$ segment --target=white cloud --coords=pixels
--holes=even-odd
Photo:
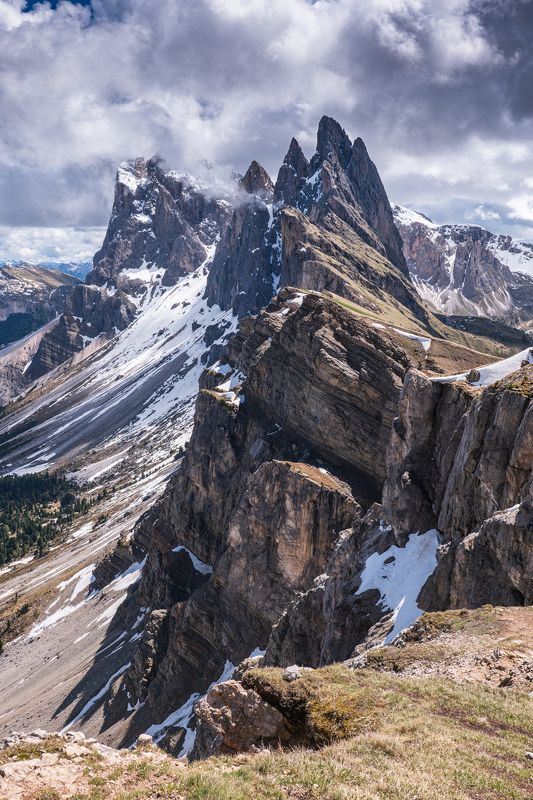
[[[88,9],[62,1],[55,12],[45,3],[31,13],[21,14],[22,0],[0,0],[0,48],[3,76],[0,88],[0,222],[7,225],[90,226],[105,224],[111,204],[115,166],[121,159],[160,152],[172,167],[194,171],[199,159],[208,159],[223,171],[229,166],[241,171],[257,156],[274,174],[293,135],[311,153],[318,120],[324,112],[338,118],[352,136],[363,136],[391,194],[410,206],[422,208],[437,196],[443,206],[465,200],[464,214],[488,201],[501,207],[510,202],[525,174],[533,173],[530,121],[515,126],[506,103],[512,58],[504,53],[470,0],[156,0],[93,0],[94,19]]]
[[[501,216],[499,212],[495,210],[489,208],[483,205],[480,205],[474,209],[474,211],[467,215],[467,219],[487,221],[486,222],[501,220]]]
[[[11,228],[0,225],[0,261],[11,260],[22,260],[34,263],[50,261],[78,263],[91,260],[97,249],[101,246],[105,233],[105,228],[98,227],[92,228],[59,228],[29,227]]]
[[[513,219],[522,221],[533,222],[533,195],[522,194],[510,199],[508,203],[509,212],[509,216]]]

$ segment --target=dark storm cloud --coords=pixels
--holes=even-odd
[[[140,154],[164,153],[170,166],[195,171],[205,158],[222,174],[245,169],[251,158],[259,158],[274,174],[293,134],[310,154],[313,150],[317,121],[324,112],[337,117],[352,136],[362,135],[381,172],[391,198],[434,214],[440,221],[455,215],[501,229],[511,226],[521,235],[533,236],[533,185],[531,68],[532,2],[497,0],[220,0],[93,0],[90,9],[64,2],[55,11],[45,4],[22,14],[23,0],[0,0],[0,102],[3,114],[0,123],[0,224],[105,224],[112,196],[112,174],[117,161]]]

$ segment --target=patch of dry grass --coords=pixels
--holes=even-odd
[[[152,763],[143,752],[125,754],[123,767],[89,764],[87,770],[88,789],[69,800],[416,800],[531,800],[532,762],[525,758],[533,739],[533,700],[525,693],[473,685],[461,685],[445,679],[402,677],[392,673],[349,669],[341,664],[304,672],[302,679],[289,683],[283,680],[278,669],[253,670],[245,675],[246,682],[287,714],[293,727],[307,735],[307,747],[215,758],[184,767],[172,759]]]
[[[10,762],[17,761],[23,761],[38,758],[44,753],[63,753],[65,746],[65,742],[60,736],[49,737],[37,743],[21,742],[6,748],[0,751],[0,765]]]

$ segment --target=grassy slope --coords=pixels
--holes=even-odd
[[[287,710],[304,707],[306,733],[316,740],[316,747],[212,759],[186,767],[170,759],[158,767],[142,761],[142,754],[132,754],[124,766],[109,768],[100,763],[86,763],[87,789],[73,796],[78,800],[150,800],[161,798],[202,800],[414,800],[524,800],[531,797],[532,762],[525,755],[531,748],[533,733],[533,700],[525,693],[457,683],[440,679],[406,679],[397,675],[366,670],[355,671],[338,665],[306,672],[302,679],[291,685],[282,680],[280,670],[256,670],[247,679],[263,694],[275,695]]]
[[[2,272],[9,278],[25,282],[37,288],[49,289],[52,290],[64,285],[74,285],[81,282],[80,279],[74,276],[53,268],[47,268],[34,265],[24,264],[17,266],[6,266],[2,268]]]
[[[342,298],[328,293],[330,297],[354,312],[378,321],[416,333],[429,332],[432,337],[437,336],[450,343],[499,358],[505,357],[518,349],[508,346],[501,338],[488,330],[485,335],[475,335],[464,330],[446,325],[419,296],[411,282],[383,256],[366,243],[345,223],[333,213],[328,214],[324,226],[317,226],[301,213],[293,209],[286,209],[284,215],[299,221],[299,245],[306,247],[308,264],[317,264],[341,281],[346,288]],[[381,285],[388,288],[377,288]]]

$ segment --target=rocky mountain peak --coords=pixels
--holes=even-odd
[[[414,291],[404,280],[408,272],[402,250],[401,238],[395,226],[388,198],[376,168],[359,138],[353,143],[339,123],[325,115],[318,126],[317,151],[309,163],[297,141],[293,138],[278,174],[273,194],[274,206],[269,208],[270,193],[257,194],[257,187],[272,185],[258,162],[253,162],[240,184],[249,191],[256,192],[253,207],[235,211],[226,236],[219,243],[208,281],[207,294],[210,303],[233,309],[238,314],[257,313],[280,285],[297,285],[303,288],[322,290],[325,286],[360,303],[362,294],[349,286],[366,282],[372,294],[381,278],[374,270],[375,256],[390,276],[387,290],[403,303],[407,303],[421,319],[425,317]],[[339,262],[339,238],[350,244]],[[332,255],[338,260],[333,269]],[[346,279],[339,280],[339,273],[345,274]],[[366,273],[373,273],[369,284]]]
[[[297,198],[309,174],[309,164],[297,140],[293,136],[288,150],[278,174],[274,190],[274,202],[277,204],[292,205],[296,205]]]
[[[347,134],[340,124],[332,118],[324,115],[320,120],[317,135],[317,154],[321,162],[324,161],[330,157],[332,153],[336,154],[340,162],[343,166],[347,166],[351,156],[352,144]]]
[[[292,167],[300,174],[306,169],[308,169],[308,162],[299,143],[295,137],[292,137],[288,150],[283,163]]]
[[[258,195],[265,198],[271,195],[274,189],[274,185],[269,175],[259,162],[253,160],[244,175],[238,183],[244,190],[250,194]]]
[[[408,272],[403,254],[401,237],[395,225],[390,203],[378,171],[374,163],[370,158],[363,140],[359,136],[353,143],[347,171],[351,186],[367,220],[378,235],[385,247],[388,258],[405,273]]]
[[[165,170],[159,157],[154,156],[147,161],[141,158],[122,163],[117,173],[113,210],[102,248],[94,256],[94,267],[87,277],[87,282],[98,285],[116,286],[119,275],[127,271],[129,279],[136,280],[135,271],[139,270],[139,281],[143,281],[142,269],[145,273],[147,267],[161,270],[164,285],[173,285],[179,277],[195,270],[207,258],[206,246],[213,244],[227,223],[228,205],[206,195],[201,184],[188,176]]]

